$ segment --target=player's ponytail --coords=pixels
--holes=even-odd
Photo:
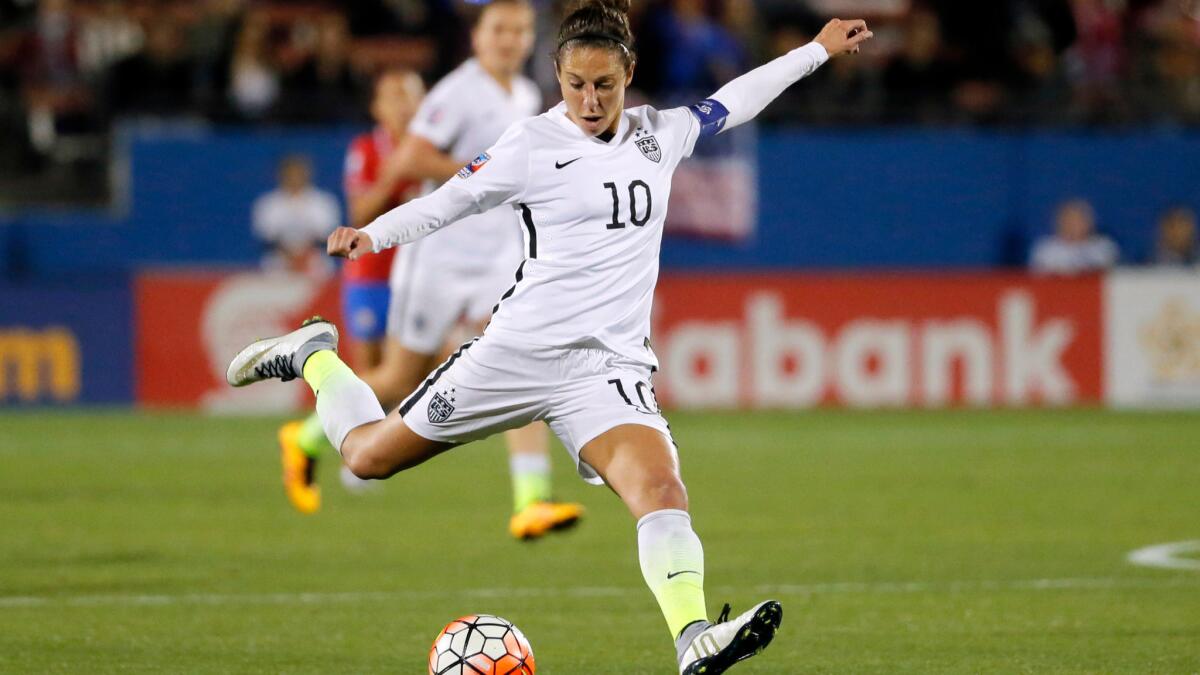
[[[627,67],[637,61],[633,36],[628,15],[631,8],[631,0],[579,0],[571,6],[559,29],[556,50],[554,56],[557,65],[566,50],[581,46],[608,48],[619,52]]]

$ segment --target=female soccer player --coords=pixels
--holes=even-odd
[[[624,110],[624,94],[634,75],[635,53],[627,16],[629,0],[584,0],[562,22],[555,59],[564,102],[540,116],[512,126],[497,143],[436,192],[387,213],[363,230],[341,229],[329,237],[328,252],[351,258],[418,239],[469,214],[506,204],[521,213],[527,256],[483,335],[464,346],[432,374],[393,415],[385,416],[374,395],[335,354],[337,332],[319,320],[287,335],[253,343],[232,361],[227,377],[236,387],[263,379],[304,377],[317,394],[317,409],[328,433],[355,474],[383,478],[414,466],[454,446],[545,418],[574,458],[583,478],[610,486],[636,518],[640,566],[674,637],[681,674],[717,674],[766,648],[782,619],[781,604],[768,599],[733,620],[708,623],[703,589],[704,555],[687,513],[688,501],[670,431],[654,400],[650,379],[656,364],[648,336],[663,224],[673,171],[699,140],[750,120],[793,83],[817,70],[829,57],[852,52],[873,35],[862,21],[831,21],[811,43],[731,81],[710,98],[689,107],[660,111],[648,106]]]

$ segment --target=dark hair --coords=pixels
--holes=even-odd
[[[627,67],[637,60],[628,14],[631,7],[631,0],[580,0],[571,6],[559,29],[554,59],[557,64],[565,50],[579,46],[599,47],[619,51]]]

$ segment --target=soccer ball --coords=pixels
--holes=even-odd
[[[429,657],[429,675],[534,675],[536,669],[534,657],[528,641],[518,628],[507,620],[494,616],[481,614],[462,617],[447,625],[433,643]]]

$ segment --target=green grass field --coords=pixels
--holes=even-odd
[[[633,522],[613,495],[575,479],[564,454],[556,456],[560,496],[583,501],[591,511],[578,530],[530,545],[510,541],[505,530],[509,500],[505,456],[497,440],[460,449],[357,497],[342,492],[331,460],[323,466],[325,508],[309,518],[291,512],[278,482],[273,420],[162,415],[0,414],[0,673],[423,673],[428,646],[443,624],[461,614],[483,612],[510,617],[529,635],[543,674],[675,673],[668,633],[638,570]],[[673,416],[697,528],[706,545],[710,612],[776,596],[786,607],[782,631],[769,651],[733,673],[1200,673],[1200,572],[1134,567],[1125,561],[1128,551],[1153,544],[1200,539],[1200,415],[1069,412],[835,413]]]

